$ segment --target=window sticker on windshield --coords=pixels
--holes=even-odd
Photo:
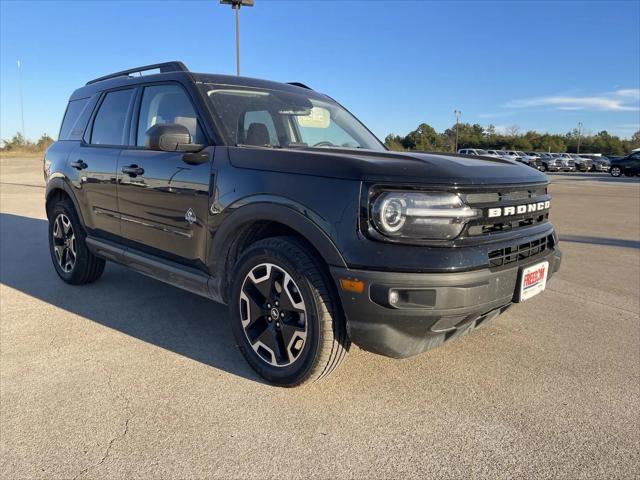
[[[301,127],[318,128],[328,128],[330,123],[330,114],[329,110],[319,107],[312,107],[310,115],[300,116],[296,116],[298,123]]]

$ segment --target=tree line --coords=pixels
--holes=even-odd
[[[28,140],[21,133],[17,133],[9,140],[3,140],[3,144],[0,151],[9,152],[43,152],[48,146],[54,142],[53,138],[45,133],[35,142]]]
[[[592,135],[579,135],[577,128],[563,135],[528,131],[522,134],[518,126],[510,126],[503,132],[498,132],[493,124],[485,128],[478,124],[460,123],[458,127],[458,148],[502,149],[528,151],[576,152],[580,140],[580,151],[584,153],[598,153],[614,155],[623,155],[640,146],[640,131],[635,132],[630,139],[622,139],[605,131]],[[384,143],[391,150],[399,151],[408,150],[446,152],[453,152],[455,148],[456,128],[455,124],[440,134],[427,123],[422,123],[414,130],[403,136],[392,134],[386,136]],[[17,133],[9,140],[4,140],[0,151],[14,151],[37,152],[44,151],[54,140],[45,133],[35,142],[25,139],[21,133]]]
[[[518,126],[511,126],[500,132],[492,124],[485,128],[479,124],[459,123],[458,128],[458,148],[502,149],[526,151],[555,152],[562,152],[576,153],[579,141],[581,153],[597,153],[613,155],[623,155],[635,148],[640,148],[640,131],[635,132],[630,139],[622,139],[605,131],[592,135],[579,135],[579,131],[575,129],[565,134],[552,134],[533,131],[522,132]],[[427,123],[422,123],[414,130],[403,136],[391,134],[386,137],[384,142],[388,149],[397,151],[408,150],[447,152],[455,151],[456,128],[455,124],[440,134]]]

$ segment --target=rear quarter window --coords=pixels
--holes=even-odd
[[[74,100],[69,102],[64,116],[59,134],[58,140],[68,140],[72,137],[81,136],[83,131],[77,132],[75,131],[79,129],[83,129],[83,125],[79,125],[78,121],[81,117],[89,101],[88,97],[83,99]]]

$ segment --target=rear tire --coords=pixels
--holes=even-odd
[[[274,237],[261,240],[250,246],[237,263],[230,296],[230,308],[232,329],[237,345],[251,367],[267,381],[280,386],[291,387],[320,380],[334,371],[344,359],[349,348],[343,312],[331,281],[320,260],[308,250],[303,243],[293,237]]]
[[[72,203],[68,200],[60,200],[48,211],[49,221],[49,227],[48,231],[50,252],[54,268],[61,279],[70,284],[77,285],[91,283],[97,280],[103,273],[105,266],[105,260],[97,257],[90,252],[86,244],[86,234],[79,220]]]

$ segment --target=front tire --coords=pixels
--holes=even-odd
[[[232,328],[236,343],[249,364],[258,374],[273,384],[290,387],[312,382],[323,378],[335,370],[345,357],[349,347],[343,313],[330,279],[321,262],[303,243],[292,237],[274,237],[259,241],[249,247],[237,264],[231,290],[230,305]]]
[[[103,273],[105,266],[105,260],[97,257],[90,252],[86,244],[86,235],[75,211],[73,204],[68,200],[60,200],[48,211],[49,223],[49,242],[51,258],[56,272],[61,279],[70,284],[77,285],[91,283],[97,280]]]
[[[614,177],[620,177],[620,176],[622,173],[620,167],[614,166],[616,167],[611,167],[610,171],[610,175]]]

